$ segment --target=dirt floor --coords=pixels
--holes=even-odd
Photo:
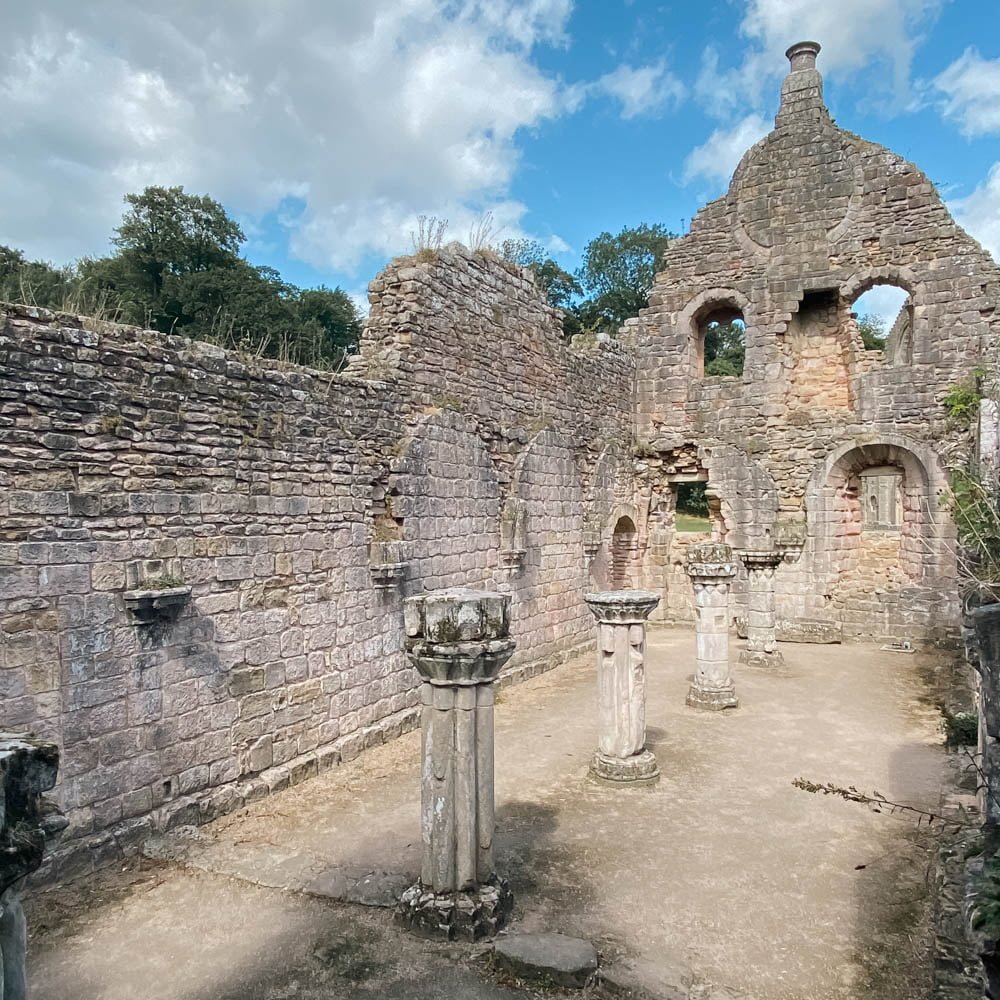
[[[650,631],[648,655],[648,740],[664,775],[654,788],[607,787],[586,777],[596,726],[596,682],[590,657],[500,693],[497,709],[497,869],[509,878],[517,899],[513,931],[553,930],[593,940],[611,974],[645,989],[650,996],[776,1000],[924,1000],[930,989],[928,874],[933,836],[904,818],[793,788],[796,777],[868,790],[934,810],[939,804],[946,763],[931,677],[951,662],[946,654],[903,655],[867,646],[782,645],[787,662],[772,671],[733,666],[742,707],[719,715],[694,712],[683,705],[695,654],[688,630]],[[484,947],[434,944],[407,936],[391,923],[391,910],[349,901],[388,902],[419,868],[419,733],[413,733],[326,774],[192,833],[151,846],[152,856],[81,887],[39,894],[29,902],[32,1000],[198,1000],[345,997],[523,997],[488,973]]]

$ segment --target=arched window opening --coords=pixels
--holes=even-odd
[[[633,569],[638,547],[637,532],[634,522],[627,516],[622,516],[616,523],[613,532],[611,550],[611,589],[625,589],[631,586],[633,581]]]
[[[880,352],[885,361],[892,366],[912,363],[913,335],[913,307],[911,295],[903,287],[887,282],[880,282],[869,287],[852,302],[852,317],[856,326],[860,346],[867,352]]]
[[[742,375],[745,361],[745,323],[742,311],[731,305],[711,305],[701,312],[697,320],[697,332],[695,349],[696,367],[696,377],[733,377]]]

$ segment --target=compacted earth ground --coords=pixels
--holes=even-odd
[[[767,1000],[922,1000],[930,990],[930,869],[935,836],[910,819],[794,788],[797,777],[867,790],[936,811],[947,764],[935,702],[934,677],[952,669],[948,653],[899,654],[868,646],[783,645],[785,664],[769,670],[733,666],[741,707],[721,714],[700,714],[683,704],[694,663],[694,636],[687,630],[650,630],[648,651],[648,744],[659,760],[663,778],[652,788],[607,787],[586,775],[596,735],[596,669],[590,656],[499,693],[497,710],[497,867],[511,882],[517,901],[511,932],[553,931],[592,940],[601,955],[605,994],[700,1000],[736,998]],[[412,733],[337,769],[202,828],[166,837],[141,857],[82,885],[35,893],[28,903],[33,1000],[276,1000],[280,998],[498,998],[524,996],[521,985],[491,971],[488,946],[435,943],[411,937],[394,925],[388,904],[419,870],[419,733]]]

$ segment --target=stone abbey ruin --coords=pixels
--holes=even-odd
[[[781,554],[768,564],[737,560],[723,628],[748,618],[748,575],[770,573],[778,640],[953,642],[959,627],[955,532],[942,496],[951,455],[969,443],[941,403],[949,388],[970,374],[1000,331],[1000,268],[952,219],[927,176],[892,152],[836,126],[823,103],[816,44],[793,46],[774,130],[745,154],[725,195],[705,207],[669,249],[646,308],[614,337],[562,339],[560,312],[547,305],[527,273],[486,253],[451,247],[395,261],[374,280],[360,352],[339,375],[251,359],[198,342],[22,306],[3,306],[0,334],[0,668],[3,728],[56,744],[62,754],[54,797],[70,824],[48,858],[48,876],[64,880],[106,864],[157,832],[207,821],[343,762],[417,725],[420,680],[404,653],[403,599],[442,588],[469,587],[509,594],[513,654],[502,677],[531,677],[593,647],[594,622],[583,596],[634,587],[660,596],[649,623],[693,621],[695,612],[686,550],[707,537],[674,530],[678,488],[688,482],[706,483],[713,541],[740,552]],[[859,294],[884,282],[908,295],[883,352],[864,349],[852,307]],[[704,377],[703,348],[707,325],[739,318],[745,325],[746,361],[741,376]]]

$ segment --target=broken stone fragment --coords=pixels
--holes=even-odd
[[[494,956],[497,967],[525,980],[572,988],[584,988],[598,969],[598,955],[593,945],[588,941],[555,933],[512,935],[497,942],[494,948]]]

